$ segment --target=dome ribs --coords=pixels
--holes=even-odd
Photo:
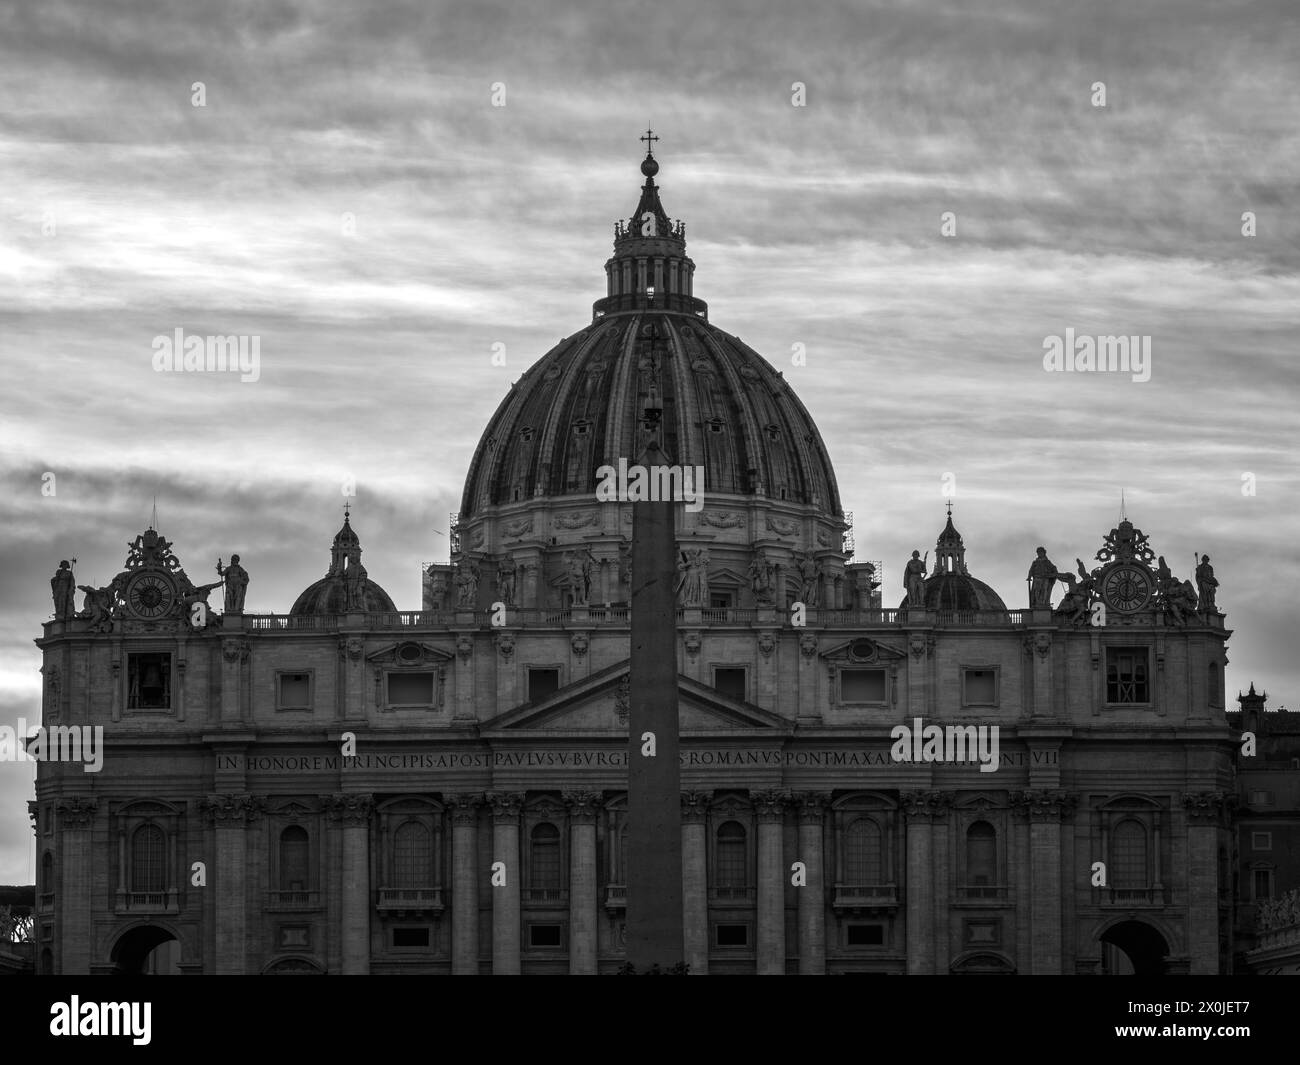
[[[543,377],[557,367],[560,375],[554,378],[552,390],[544,398],[544,407],[537,416],[543,428],[534,461],[532,485],[542,487],[544,496],[567,494],[567,451],[572,442],[570,432],[575,416],[576,390],[574,386],[585,366],[586,356],[601,339],[598,332],[592,332],[583,338],[575,351],[571,349],[549,355],[542,361],[547,364]],[[580,487],[589,486],[594,493],[594,470],[588,470]],[[557,438],[562,431],[564,442],[557,451]]]

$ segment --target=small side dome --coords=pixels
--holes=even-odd
[[[964,573],[940,573],[928,577],[924,584],[924,606],[927,610],[964,612],[973,611],[991,611],[1004,612],[1008,609],[997,593],[985,583]],[[905,596],[899,607],[906,608],[908,604]]]
[[[952,506],[949,502],[946,524],[936,541],[934,569],[923,585],[924,608],[928,610],[965,612],[976,611],[1006,612],[1006,605],[991,587],[970,575],[965,560],[964,541],[952,522]],[[909,605],[905,596],[898,608],[905,608]]]
[[[345,523],[334,538],[331,554],[331,562],[326,576],[311,585],[299,595],[290,612],[291,616],[337,615],[351,613],[380,614],[397,612],[395,605],[382,587],[369,579],[361,560],[360,539],[350,525],[350,517],[345,510]]]

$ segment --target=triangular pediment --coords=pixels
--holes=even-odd
[[[562,688],[538,704],[523,704],[481,724],[479,729],[481,736],[530,730],[626,733],[630,706],[628,691],[629,663],[625,660]],[[683,734],[744,730],[760,730],[776,733],[793,732],[793,722],[753,704],[728,697],[711,687],[680,674],[677,678],[679,728]]]
[[[861,637],[843,641],[820,651],[819,657],[838,664],[852,665],[867,664],[889,664],[906,659],[906,652],[871,638]]]

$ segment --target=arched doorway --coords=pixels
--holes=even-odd
[[[158,925],[150,924],[132,928],[119,937],[110,956],[115,973],[125,975],[179,975],[180,943],[175,934],[168,929]]]
[[[1127,920],[1112,926],[1101,935],[1102,951],[1102,973],[1108,975],[1165,975],[1169,947],[1164,937],[1152,926],[1138,920]]]

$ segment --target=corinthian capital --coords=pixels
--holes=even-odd
[[[908,791],[901,794],[900,799],[905,815],[909,821],[925,821],[945,818],[953,802],[953,793],[941,791]]]
[[[89,798],[74,797],[60,800],[55,804],[61,825],[68,828],[84,828],[92,823],[97,806],[97,800]]]
[[[1225,823],[1229,812],[1235,804],[1235,796],[1217,791],[1208,791],[1193,793],[1183,793],[1182,799],[1188,819],[1193,823],[1206,824],[1220,824]]]
[[[322,805],[331,821],[341,822],[346,826],[367,825],[374,806],[373,795],[361,793],[336,793],[336,794],[321,796]]]
[[[750,797],[759,820],[772,820],[779,821],[783,819],[786,808],[790,801],[790,792],[782,789],[765,789],[751,792]]]
[[[199,802],[200,810],[208,822],[225,826],[240,825],[257,820],[265,809],[265,798],[244,793],[211,794]]]
[[[681,815],[683,823],[703,823],[707,815],[712,799],[712,791],[693,790],[681,793]]]
[[[1011,799],[1013,809],[1021,816],[1040,822],[1070,820],[1078,801],[1077,795],[1058,789],[1031,789],[1012,792]]]
[[[513,823],[518,821],[524,800],[524,794],[516,792],[488,792],[485,797],[492,810],[494,821],[498,823]]]
[[[581,824],[594,824],[601,807],[603,795],[600,791],[584,790],[563,791],[562,797],[568,809],[571,822]]]
[[[453,825],[472,826],[477,824],[479,807],[483,805],[484,799],[483,793],[444,794],[444,803],[449,811]]]

